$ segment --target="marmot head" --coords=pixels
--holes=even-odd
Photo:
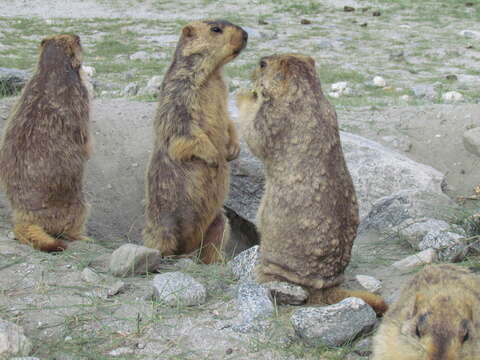
[[[76,35],[62,34],[43,39],[41,43],[41,48],[40,61],[39,63],[40,69],[54,69],[63,65],[78,70],[82,63],[82,48],[80,42],[80,37]]]
[[[224,20],[205,20],[190,23],[183,28],[179,43],[176,50],[175,57],[176,61],[184,60],[191,67],[199,67],[195,70],[206,72],[212,72],[233,59],[245,48],[248,39],[248,35],[242,28]]]
[[[263,57],[254,72],[253,77],[255,82],[254,89],[257,93],[261,93],[264,98],[269,99],[278,100],[283,103],[290,100],[294,101],[302,98],[309,93],[319,91],[319,83],[316,76],[315,65],[314,59],[308,56],[297,54],[282,54]]]
[[[473,305],[468,303],[468,298],[464,297],[459,294],[448,294],[444,292],[430,297],[420,293],[416,294],[409,319],[401,327],[401,332],[405,337],[402,343],[412,349],[404,348],[407,353],[418,354],[418,360],[459,360],[464,358],[462,354],[471,354],[467,349],[473,349],[474,344],[479,341],[476,333],[473,316],[477,316],[473,311]],[[460,299],[453,299],[460,295]]]

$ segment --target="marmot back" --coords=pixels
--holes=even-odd
[[[346,165],[341,146],[335,110],[324,96],[316,73],[314,60],[308,56],[293,54],[267,56],[262,58],[254,74],[255,83],[253,92],[241,92],[237,98],[244,137],[253,153],[264,162],[266,175],[266,187],[257,216],[261,238],[261,263],[257,269],[257,279],[262,282],[277,280],[295,283],[309,288],[313,298],[321,294],[320,299],[332,303],[348,296],[362,297],[380,312],[384,311],[386,306],[381,298],[369,293],[352,293],[335,288],[343,281],[343,273],[350,260],[352,247],[359,221],[357,200],[352,180]]]
[[[0,181],[12,206],[15,237],[23,243],[31,244],[35,248],[46,251],[55,251],[65,249],[67,244],[59,239],[70,240],[83,239],[84,224],[87,214],[87,207],[82,190],[85,163],[90,153],[89,112],[89,97],[80,75],[82,52],[79,36],[74,35],[59,35],[44,39],[41,43],[41,51],[36,72],[25,87],[10,116],[7,120],[0,146]]]
[[[418,273],[404,286],[399,299],[386,314],[374,339],[373,360],[480,360],[480,276],[473,274],[461,267],[449,264],[427,266]]]
[[[227,88],[221,76],[222,66],[234,59],[246,47],[247,33],[238,26],[222,20],[194,22],[184,27],[172,63],[163,80],[154,124],[155,138],[154,147],[147,174],[146,196],[147,200],[145,228],[143,234],[145,246],[159,249],[164,256],[188,254],[199,250],[202,261],[209,263],[220,258],[224,241],[228,234],[228,223],[223,213],[223,204],[229,188],[229,168],[227,162],[236,158],[240,149],[234,126],[229,118],[227,108]]]

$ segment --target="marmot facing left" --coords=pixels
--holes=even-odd
[[[261,241],[261,262],[257,268],[257,279],[261,282],[278,280],[291,282],[307,287],[310,292],[310,302],[334,303],[349,296],[360,297],[373,306],[379,314],[387,309],[382,298],[367,292],[354,292],[337,288],[343,279],[343,273],[350,260],[353,241],[356,235],[358,223],[358,209],[356,196],[352,180],[346,165],[341,146],[335,110],[324,96],[316,74],[314,60],[308,56],[287,54],[263,57],[254,75],[255,80],[254,91],[238,93],[237,100],[244,137],[251,150],[265,165],[266,181],[265,192],[257,214]]]
[[[21,96],[7,121],[0,147],[0,182],[4,188],[13,210],[14,234],[19,241],[44,251],[58,251],[66,248],[66,243],[60,239],[69,240],[83,239],[84,225],[87,214],[87,206],[82,189],[84,174],[84,167],[90,153],[89,116],[89,96],[79,74],[82,58],[82,51],[79,37],[75,35],[59,35],[44,39],[41,43],[41,52],[36,72],[25,87]]]
[[[427,266],[414,276],[404,287],[398,300],[386,314],[374,339],[373,360],[480,360],[480,276],[473,274],[461,267],[449,264]]]
[[[155,142],[147,174],[146,197],[146,224],[143,234],[145,246],[159,249],[163,256],[189,254],[199,249],[201,260],[207,264],[220,258],[228,225],[222,209],[229,185],[229,167],[227,162],[236,158],[240,149],[234,126],[227,113],[227,88],[222,78],[222,67],[237,56],[247,44],[247,33],[239,27],[223,20],[194,22],[184,27],[170,67],[164,77],[159,96],[159,102],[154,123]]]

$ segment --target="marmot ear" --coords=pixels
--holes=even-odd
[[[182,36],[188,38],[193,37],[194,35],[194,28],[190,25],[186,25],[182,30]]]

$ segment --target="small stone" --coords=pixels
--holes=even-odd
[[[463,135],[463,143],[466,150],[475,155],[480,157],[480,127],[478,127],[466,131]]]
[[[384,87],[386,86],[386,82],[384,78],[380,76],[375,76],[373,80],[373,82],[374,86],[379,87]]]
[[[307,19],[301,19],[301,24],[303,25],[307,25],[311,24],[311,21]]]
[[[161,262],[162,258],[160,252],[157,250],[133,244],[125,244],[113,252],[111,256],[109,268],[111,273],[115,276],[120,277],[125,277],[153,272]]]
[[[229,262],[229,265],[236,279],[249,278],[254,279],[254,269],[256,265],[260,262],[260,256],[259,247],[260,246],[256,245],[242,252]]]
[[[336,92],[329,92],[328,95],[333,98],[338,98],[340,97],[340,93]]]
[[[355,10],[355,8],[351,6],[344,6],[344,12],[354,12]]]
[[[480,39],[480,33],[479,31],[467,30],[462,30],[460,33],[461,36],[468,38],[476,39]]]
[[[90,268],[87,267],[86,269],[85,267],[81,274],[81,277],[83,281],[91,283],[98,283],[101,281],[101,277],[94,271]]]
[[[273,303],[272,303],[269,290],[263,286],[251,280],[247,279],[238,285],[237,298],[237,303],[240,314],[241,325],[235,327],[236,331],[245,332],[258,329],[258,325],[262,326],[263,325],[262,321],[269,317],[274,311]]]
[[[127,96],[134,96],[138,93],[139,87],[137,83],[130,83],[126,85],[123,91],[123,94]]]
[[[15,234],[11,231],[9,231],[7,235],[8,238],[12,240],[16,239],[15,238]]]
[[[467,7],[473,7],[474,5],[474,3],[472,2],[466,2],[465,5]]]
[[[458,79],[457,75],[453,74],[448,74],[450,75],[446,75],[446,79],[450,81],[457,81]]]
[[[360,335],[371,330],[376,322],[376,315],[372,308],[359,298],[348,298],[338,303],[333,305],[322,307],[308,307],[299,309],[294,312],[291,318],[291,322],[297,335],[310,343],[314,344],[319,342],[329,346],[341,346],[351,341]]]
[[[333,83],[331,86],[331,90],[334,92],[338,92],[340,93],[344,92],[347,88],[348,87],[348,83],[346,81],[342,81],[342,82]]]
[[[372,339],[373,338],[369,337],[361,340],[356,343],[354,347],[354,352],[359,355],[362,356],[370,356],[372,352]]]
[[[148,82],[145,88],[141,89],[139,93],[139,95],[144,95],[151,96],[155,97],[158,96],[163,79],[163,77],[159,76],[153,76]]]
[[[356,275],[356,279],[361,286],[366,290],[373,293],[380,293],[382,286],[381,282],[377,279],[371,276],[363,275]]]
[[[377,10],[377,11],[372,12],[372,16],[376,17],[381,16],[381,12]]]
[[[309,296],[308,292],[300,286],[293,284],[285,282],[274,281],[272,282],[264,283],[263,286],[269,290],[272,296],[275,300],[276,304],[283,305],[301,305],[305,303]]]
[[[267,25],[270,24],[266,21],[262,19],[259,19],[258,22],[259,25]]]
[[[16,355],[21,356],[28,356],[32,349],[32,345],[29,339],[25,336],[24,331],[21,327],[13,323],[0,319],[0,358],[7,356],[12,356]]]
[[[419,244],[419,250],[433,249],[437,250],[437,257],[440,261],[457,262],[463,260],[466,256],[468,252],[468,248],[464,242],[465,236],[460,235],[452,232],[446,231],[432,230],[427,233]]]
[[[411,97],[408,95],[403,95],[399,98],[402,100],[406,102],[407,102],[411,100]]]
[[[392,266],[399,270],[406,271],[404,270],[409,270],[414,267],[422,265],[429,264],[435,261],[437,257],[435,249],[428,249],[407,257],[392,264]]]
[[[107,297],[111,297],[116,295],[122,292],[126,289],[127,286],[126,285],[124,282],[119,280],[120,281],[115,282],[112,286],[110,286],[107,292]]]
[[[421,84],[417,84],[419,85],[415,85],[411,88],[414,93],[416,97],[422,98],[424,97],[429,99],[433,99],[437,96],[436,93],[435,89],[433,85]]]
[[[229,355],[233,353],[233,349],[232,348],[228,348],[225,353],[227,354],[225,355]]]
[[[94,77],[96,73],[96,69],[94,67],[90,66],[88,66],[82,65],[82,69],[85,73],[86,74],[91,78],[93,78]]]
[[[203,285],[190,276],[179,272],[170,272],[157,275],[153,278],[154,297],[156,300],[172,306],[180,305],[189,306],[199,305],[205,303],[206,299],[206,289]]]
[[[462,94],[456,91],[449,91],[442,95],[442,99],[445,101],[450,102],[457,102],[462,101],[464,97],[463,96]]]
[[[139,51],[129,56],[130,60],[135,60],[146,61],[150,59],[150,55],[147,52],[143,51]]]
[[[122,347],[110,351],[108,354],[113,357],[125,355],[132,355],[134,354],[134,350],[128,347]]]
[[[401,239],[405,239],[414,249],[421,250],[425,250],[419,248],[419,244],[427,233],[434,230],[438,230],[445,231],[449,229],[450,225],[446,221],[435,219],[408,219],[399,225],[397,232]]]
[[[360,26],[363,27],[367,27],[368,25],[368,23],[364,22],[365,23],[361,23]]]

